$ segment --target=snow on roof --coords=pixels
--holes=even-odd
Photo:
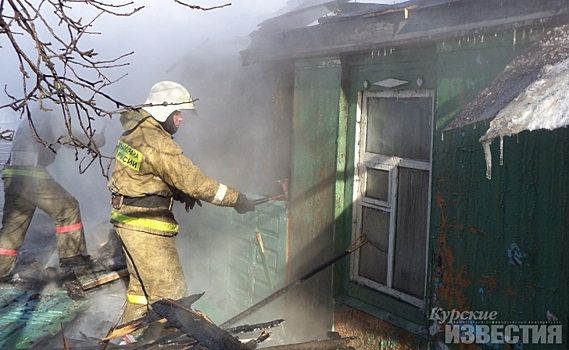
[[[542,76],[537,79],[504,108],[500,111],[491,123],[487,133],[480,138],[481,142],[490,141],[498,137],[510,136],[528,130],[546,129],[551,130],[569,125],[569,58],[553,66],[549,65],[543,67]]]
[[[450,130],[465,126],[483,120],[492,119],[489,129],[479,140],[483,146],[485,154],[487,171],[486,176],[490,180],[491,174],[492,155],[490,151],[490,145],[494,139],[500,137],[500,158],[502,164],[503,156],[503,137],[514,135],[526,130],[530,131],[540,129],[552,130],[569,125],[569,25],[564,25],[553,29],[517,57],[471,102],[464,109],[443,131]]]
[[[477,98],[469,103],[459,115],[455,117],[443,131],[459,128],[477,122],[493,118],[512,101],[516,99],[530,85],[543,74],[544,67],[555,65],[569,57],[569,25],[564,25],[547,32],[543,37],[528,48],[511,62],[506,67],[485,89],[480,92]]]
[[[543,67],[540,76],[495,116],[485,134],[479,140],[483,146],[485,154],[487,169],[487,178],[491,179],[491,168],[492,158],[490,150],[490,146],[494,139],[500,137],[500,159],[503,159],[503,137],[514,135],[526,130],[531,131],[541,129],[553,130],[569,125],[569,57],[563,61],[554,65],[547,65]]]

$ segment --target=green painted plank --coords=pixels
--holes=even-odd
[[[61,325],[72,320],[89,305],[89,300],[73,300],[69,298],[66,292],[57,292],[50,294],[43,294],[32,291],[13,289],[0,289],[0,299],[2,303],[0,310],[0,348],[28,348],[43,338],[58,333],[61,329]]]

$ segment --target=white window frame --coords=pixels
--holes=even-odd
[[[355,282],[383,292],[413,305],[421,309],[425,307],[426,289],[428,281],[428,231],[430,216],[427,214],[427,240],[425,247],[427,251],[425,255],[425,280],[422,300],[416,297],[391,288],[393,281],[393,276],[395,241],[395,235],[397,199],[397,194],[394,189],[398,189],[398,168],[408,168],[429,171],[429,183],[428,214],[430,211],[432,170],[431,172],[432,156],[433,133],[431,131],[431,149],[428,162],[370,153],[365,153],[367,117],[367,98],[431,98],[431,118],[428,125],[433,125],[434,111],[434,90],[422,89],[424,90],[378,91],[364,91],[358,93],[358,100],[356,124],[356,141],[354,187],[354,203],[352,239],[356,239],[361,231],[362,223],[362,210],[363,206],[382,210],[390,213],[390,228],[389,226],[387,286],[359,275],[360,250],[355,251],[351,258],[350,279]],[[389,171],[388,186],[388,201],[384,201],[365,197],[365,191],[367,168],[371,168],[379,170]]]

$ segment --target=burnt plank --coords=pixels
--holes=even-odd
[[[172,301],[165,300],[161,300],[152,304],[153,310],[165,318],[172,324],[181,330],[187,335],[197,340],[199,344],[211,350],[246,350],[251,349],[228,333],[215,325],[207,321],[196,313],[190,310],[175,305]]]

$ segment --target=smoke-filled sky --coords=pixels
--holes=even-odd
[[[133,50],[135,54],[120,62],[129,62],[130,66],[107,71],[110,77],[116,78],[128,73],[126,77],[109,90],[125,102],[135,104],[145,97],[148,90],[153,83],[164,78],[166,70],[176,63],[186,54],[205,42],[211,41],[229,45],[238,43],[245,44],[249,33],[256,29],[256,25],[286,5],[287,0],[277,0],[197,1],[184,3],[207,8],[229,4],[231,5],[207,11],[193,9],[176,3],[172,0],[163,1],[135,0],[130,8],[145,6],[142,10],[129,17],[120,17],[106,14],[98,18],[93,24],[92,31],[101,34],[85,36],[79,41],[79,46],[83,51],[94,47],[98,59],[111,59]],[[15,91],[21,82],[17,64],[10,52],[11,48],[5,39],[0,36],[0,65],[1,69],[0,80],[2,87],[7,84],[10,91]],[[71,16],[75,18],[81,18],[84,24],[90,21],[97,12],[81,3],[72,4]],[[2,94],[0,103],[8,101],[6,97]],[[50,10],[45,5],[44,10]],[[55,21],[52,26],[57,27]]]
[[[257,25],[287,4],[287,0],[242,0],[232,1],[230,6],[206,11],[192,9],[172,1],[136,0],[130,8],[144,6],[141,10],[129,17],[121,17],[105,14],[95,21],[91,31],[101,34],[85,36],[78,43],[82,50],[94,49],[99,60],[112,59],[128,52],[135,53],[120,61],[128,66],[106,70],[107,77],[114,79],[127,75],[105,91],[121,102],[134,105],[143,104],[151,85],[162,80],[172,80],[185,85],[195,98],[200,120],[215,121],[208,114],[208,104],[220,104],[210,96],[205,96],[205,91],[211,91],[212,87],[230,84],[231,77],[220,73],[228,67],[240,67],[239,51],[247,47],[249,34],[256,29]],[[16,96],[21,86],[21,76],[18,69],[18,64],[5,38],[0,35],[0,85]],[[106,123],[107,144],[103,149],[108,154],[112,154],[116,140],[122,131],[117,117]],[[74,4],[71,14],[74,18],[82,17],[82,23],[88,23],[97,12],[80,3]],[[206,8],[225,5],[230,2],[205,0],[185,3]],[[69,164],[60,176],[77,176],[77,164]],[[4,120],[13,118],[15,113],[8,109],[0,110],[0,117]],[[187,118],[180,133],[191,129],[192,120]],[[105,184],[105,180],[100,178],[89,183],[99,187]],[[6,104],[9,100],[2,91],[0,95],[0,104]],[[212,133],[215,129],[222,133],[223,128],[205,125]],[[101,178],[100,171],[94,169],[88,173]],[[199,78],[192,76],[192,72],[200,72]],[[219,61],[224,67],[211,64]],[[100,129],[104,123],[98,121]],[[109,105],[112,111],[116,106]],[[71,161],[73,156],[69,150]]]

